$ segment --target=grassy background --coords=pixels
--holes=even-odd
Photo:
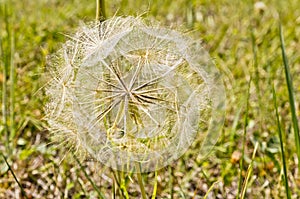
[[[190,0],[166,1],[119,0],[106,2],[107,16],[120,15],[142,15],[156,20],[165,25],[178,28],[197,39],[201,39],[205,48],[209,51],[217,66],[222,73],[227,94],[227,111],[225,124],[220,138],[214,151],[208,159],[202,162],[196,161],[197,151],[191,150],[172,165],[157,172],[157,178],[154,173],[143,174],[146,191],[150,197],[153,191],[153,185],[157,182],[157,198],[235,198],[243,189],[247,198],[281,198],[286,196],[279,136],[272,92],[273,84],[276,90],[279,124],[282,134],[289,188],[293,199],[300,195],[299,161],[296,154],[294,131],[280,43],[279,30],[279,18],[282,23],[286,54],[288,59],[294,88],[296,111],[299,118],[300,98],[300,17],[299,0],[272,0],[264,1],[265,7],[259,7],[254,0],[239,1],[235,0]],[[44,84],[42,80],[46,65],[46,56],[58,50],[66,38],[63,34],[73,33],[81,23],[95,20],[95,1],[70,0],[66,1],[51,0],[21,1],[12,0],[8,1],[0,0],[0,56],[1,109],[0,136],[0,149],[11,168],[5,163],[4,158],[0,157],[0,198],[96,198],[102,195],[108,198],[121,197],[118,185],[126,189],[130,198],[139,198],[140,194],[137,176],[114,172],[93,161],[84,161],[81,166],[69,157],[63,158],[66,152],[50,142],[43,115],[44,95],[42,88]],[[258,149],[252,158],[256,144]],[[251,164],[251,173],[246,171]],[[247,186],[242,183],[247,178]],[[14,173],[21,186],[17,184]],[[20,187],[24,189],[23,195]]]

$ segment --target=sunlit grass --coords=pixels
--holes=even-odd
[[[286,195],[287,198],[290,199],[291,197],[291,195],[288,181],[287,166],[285,153],[284,146],[284,142],[281,128],[282,128],[280,121],[278,110],[277,100],[276,96],[276,92],[274,87],[274,85],[272,89],[274,105],[276,116],[277,125],[279,138],[280,139],[280,143],[281,155],[282,163],[284,175],[283,179],[285,187]]]
[[[282,56],[284,67],[286,82],[288,90],[289,96],[290,110],[292,118],[292,122],[293,126],[295,141],[296,148],[298,160],[300,160],[300,141],[299,126],[296,111],[295,98],[294,94],[295,90],[294,89],[293,82],[291,74],[285,47],[283,32],[281,24],[280,26],[280,38],[281,44]],[[298,167],[300,171],[300,165],[298,162]]]
[[[238,197],[244,194],[245,198],[280,198],[287,197],[296,198],[299,194],[299,178],[297,174],[299,163],[299,145],[297,139],[300,78],[299,73],[299,55],[300,21],[298,9],[299,0],[275,1],[264,1],[265,7],[257,8],[252,1],[183,1],[140,1],[127,0],[123,1],[105,1],[106,17],[109,18],[114,15],[142,14],[145,18],[158,20],[161,24],[176,27],[197,38],[201,38],[205,49],[209,51],[213,60],[222,72],[227,91],[227,113],[222,135],[216,147],[208,158],[200,161],[195,159],[197,155],[197,143],[179,160],[168,168],[142,175],[145,191],[148,196],[154,195],[158,198],[217,198],[229,198]],[[63,35],[72,34],[82,21],[95,21],[96,1],[86,2],[77,0],[71,1],[19,1],[10,1],[1,1],[0,24],[0,67],[1,96],[0,149],[4,154],[16,177],[12,173],[7,167],[3,158],[0,158],[0,198],[15,198],[21,196],[22,188],[28,197],[37,198],[68,198],[101,197],[95,186],[99,188],[104,198],[126,198],[126,191],[129,198],[142,198],[137,175],[123,173],[121,177],[98,164],[93,160],[76,162],[67,157],[61,162],[65,152],[57,149],[48,138],[49,133],[45,131],[45,125],[43,109],[45,101],[42,87],[46,84],[41,78],[48,67],[46,57],[56,51],[67,38]],[[274,79],[276,90],[277,104],[275,108],[271,83]],[[278,35],[278,11],[281,11],[282,34]],[[250,76],[252,76],[252,85],[249,89],[249,108],[246,112],[246,103]],[[255,158],[251,157],[258,142]],[[274,116],[274,110],[278,108],[278,115]],[[4,13],[4,2],[7,7]],[[243,160],[243,166],[238,164]],[[11,155],[6,149],[10,148]],[[240,192],[238,187],[240,181]]]

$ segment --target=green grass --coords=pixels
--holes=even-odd
[[[141,194],[143,199],[147,199],[147,194],[146,196],[145,188],[143,180],[143,177],[141,173],[140,173],[141,171],[140,166],[137,162],[136,168],[138,169],[137,177],[138,179],[138,183],[140,186]]]
[[[277,124],[278,128],[278,133],[280,141],[281,156],[283,168],[284,173],[284,177],[283,177],[286,193],[286,197],[289,199],[291,198],[291,195],[289,187],[287,171],[287,167],[285,155],[284,148],[284,143],[282,134],[281,125],[278,112],[277,100],[276,95],[275,89],[273,86],[272,90],[273,94],[274,104],[276,115]]]
[[[10,38],[10,32],[8,26],[9,24],[7,18],[8,20],[7,13],[7,8],[5,5],[1,7],[1,10],[5,18],[5,22],[6,32],[7,36],[4,38],[1,37],[1,68],[3,68],[2,71],[3,76],[2,85],[3,92],[2,93],[2,107],[3,133],[5,136],[6,140],[4,141],[5,143],[6,149],[8,148],[9,132],[7,123],[8,119],[8,108],[7,104],[8,96],[7,91],[8,87],[7,78],[8,75],[9,57],[8,51],[6,50],[4,52],[4,45],[6,49],[9,49],[6,46]]]
[[[156,195],[156,198],[242,198],[296,198],[300,193],[299,160],[299,128],[300,70],[300,17],[298,0],[277,1],[273,0],[264,0],[266,7],[260,10],[254,6],[254,1],[220,0],[196,0],[162,1],[124,0],[120,1],[105,1],[106,18],[116,15],[128,15],[132,14],[156,20],[162,25],[174,27],[197,39],[202,39],[203,47],[208,50],[217,66],[222,73],[227,95],[227,112],[222,134],[212,154],[206,159],[201,161],[197,159],[197,146],[193,146],[187,153],[168,168],[142,175],[143,186],[148,197]],[[46,84],[44,75],[47,70],[47,57],[57,51],[66,39],[64,34],[71,35],[81,23],[95,20],[96,1],[31,1],[1,0],[0,5],[0,76],[1,90],[0,150],[7,159],[0,158],[0,198],[15,198],[23,196],[30,198],[127,198],[141,198],[140,177],[134,174],[117,174],[100,164],[90,159],[77,163],[71,155],[62,160],[66,152],[52,143],[47,132],[43,109],[46,99],[42,88]],[[278,35],[279,12],[282,29]],[[276,95],[273,91],[273,82],[276,89]],[[246,109],[245,99],[249,105]]]
[[[99,198],[103,199],[105,198],[103,194],[99,188],[91,178],[90,178],[85,169],[82,165],[74,153],[73,156],[73,157],[77,163],[80,167],[81,171],[82,171],[89,182],[90,182],[97,193]]]
[[[154,177],[155,181],[153,187],[153,192],[151,198],[151,199],[155,199],[157,194],[157,179],[158,171],[155,171],[155,176]]]
[[[289,95],[289,99],[290,107],[292,117],[293,131],[294,129],[295,142],[297,154],[298,159],[300,159],[300,141],[299,126],[296,112],[294,90],[292,78],[289,65],[287,56],[285,48],[283,32],[281,24],[279,29],[280,33],[280,37],[281,45],[282,55],[284,66],[286,81]],[[300,164],[298,164],[298,168],[300,169]]]
[[[4,160],[6,165],[7,165],[8,169],[11,173],[12,174],[14,179],[18,185],[18,186],[21,190],[21,195],[27,199],[28,199],[28,198],[25,192],[23,187],[20,183],[16,175],[12,169],[9,163],[8,162],[6,157],[2,154],[1,154]]]
[[[245,197],[245,196],[248,186],[249,181],[253,171],[253,164],[256,153],[258,146],[258,141],[255,145],[251,161],[248,167],[246,174],[245,179],[243,183],[242,190],[241,188],[241,193],[239,198],[244,199]]]
[[[252,79],[250,78],[248,85],[247,97],[246,102],[246,106],[244,122],[243,138],[242,145],[242,152],[240,162],[239,180],[238,189],[238,193],[236,197],[239,198],[241,194],[242,187],[243,175],[242,176],[244,165],[245,153],[247,130],[248,123],[249,117],[249,99],[250,95],[251,81]]]

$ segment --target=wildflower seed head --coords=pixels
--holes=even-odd
[[[128,17],[115,17],[106,21],[83,26],[63,46],[50,60],[52,79],[46,90],[49,99],[46,109],[48,122],[50,130],[56,139],[64,145],[72,148],[78,153],[87,153],[104,164],[114,169],[133,172],[137,172],[136,164],[140,166],[142,172],[147,172],[164,167],[180,157],[196,139],[201,145],[199,152],[199,158],[204,157],[215,143],[223,123],[225,102],[225,93],[220,76],[208,54],[202,47],[199,41],[195,41],[173,30],[145,24],[140,18]]]

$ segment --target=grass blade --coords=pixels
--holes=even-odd
[[[256,142],[252,157],[250,165],[248,167],[245,180],[243,185],[241,193],[241,197],[239,198],[243,199],[245,198],[245,194],[247,189],[248,183],[253,170],[253,163],[256,153],[258,146],[258,142]]]
[[[203,198],[203,199],[207,199],[207,198],[209,194],[212,190],[216,184],[220,182],[219,180],[218,180],[214,182],[210,187]]]
[[[157,194],[157,189],[158,181],[158,177],[157,179],[158,175],[157,177],[158,172],[159,171],[155,170],[155,180],[153,189],[153,193],[151,199],[155,199]]]
[[[280,144],[282,160],[284,175],[284,184],[285,186],[287,199],[290,199],[291,197],[290,191],[288,183],[287,168],[285,158],[285,156],[283,142],[282,134],[280,121],[279,118],[277,102],[275,89],[273,84],[272,91],[273,95],[274,107],[276,112],[276,116],[278,131],[279,136],[280,140]]]
[[[1,106],[2,112],[2,120],[3,124],[2,124],[4,127],[3,131],[6,136],[8,131],[7,120],[7,85],[7,67],[5,63],[5,59],[3,53],[3,44],[1,38],[0,39],[0,51],[1,59],[0,61],[1,69],[3,65],[3,73],[2,90],[2,108]]]
[[[253,29],[251,32],[251,36],[252,50],[253,58],[254,64],[253,62],[254,68],[254,78],[253,80],[257,91],[258,103],[259,110],[258,114],[259,120],[260,131],[262,132],[263,131],[262,122],[262,117],[261,110],[263,110],[262,108],[262,104],[260,88],[260,78],[259,67],[257,55],[257,51],[256,38],[254,34]]]
[[[1,47],[0,51],[2,60],[3,62],[3,74],[2,93],[2,117],[4,129],[3,131],[6,137],[5,146],[7,151],[8,150],[9,152],[9,139],[8,120],[8,114],[7,97],[8,99],[7,87],[8,81],[7,83],[8,71],[9,61],[8,56],[8,52],[4,50],[5,46],[4,42],[6,42],[0,38],[0,43]],[[9,39],[10,32],[9,34],[9,29],[7,28],[8,24],[8,20],[7,7],[5,3],[2,8],[4,13],[5,23],[7,32],[7,36]]]
[[[6,157],[2,154],[1,154],[8,168],[11,172],[14,178],[21,190],[23,196],[27,199],[28,199],[28,198],[25,191],[17,178],[9,163],[8,162]]]
[[[239,198],[242,186],[242,173],[244,165],[245,152],[246,138],[247,129],[248,123],[248,119],[249,105],[250,91],[251,83],[252,79],[250,79],[248,83],[247,100],[246,105],[246,109],[244,121],[244,128],[243,139],[242,154],[242,158],[240,160],[240,169],[239,178],[238,191],[237,198]]]
[[[170,199],[173,199],[173,191],[174,193],[173,188],[173,168],[170,166],[168,166],[169,175],[170,177],[169,181],[170,195]]]
[[[88,180],[92,185],[95,190],[100,198],[103,199],[105,199],[105,197],[97,186],[94,182],[89,176],[85,170],[85,169],[75,155],[73,153],[73,156],[75,160],[78,164],[80,166],[80,170],[81,169]]]
[[[15,79],[16,75],[14,59],[15,46],[15,42],[14,33],[13,29],[11,29],[10,48],[11,48],[10,53],[10,80],[9,78],[10,84],[10,123],[10,142],[15,136],[16,131],[15,128],[15,89]]]
[[[119,180],[120,186],[119,186],[121,193],[122,197],[121,198],[129,199],[129,195],[127,190],[126,185],[124,173],[123,171],[119,171],[118,173],[119,175]]]
[[[292,79],[290,71],[290,68],[288,63],[288,59],[286,53],[283,35],[283,32],[281,24],[279,26],[280,35],[281,47],[283,61],[284,65],[286,81],[288,89],[290,106],[292,118],[292,122],[293,126],[295,139],[296,148],[298,160],[299,163],[300,159],[300,142],[299,127],[297,118],[296,114],[296,110],[294,96],[294,91]],[[300,165],[298,162],[298,169],[300,170]]]
[[[140,164],[138,163],[136,163],[137,171],[138,182],[141,190],[142,197],[143,199],[147,199],[146,193],[145,190],[143,181],[141,171]]]

